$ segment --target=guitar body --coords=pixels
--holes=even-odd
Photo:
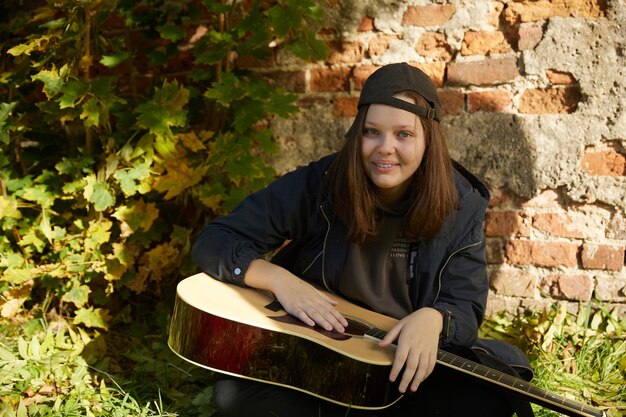
[[[347,407],[373,410],[388,407],[401,398],[396,385],[388,380],[395,352],[393,347],[381,348],[376,341],[383,338],[397,320],[360,307],[334,295],[337,310],[348,320],[349,325],[344,333],[325,331],[318,326],[310,327],[285,312],[270,293],[223,283],[201,272],[179,282],[170,329],[168,344],[177,355],[194,364],[221,373],[295,389]],[[440,349],[437,355],[437,366],[444,366],[505,390],[527,400],[571,416],[584,417],[607,417],[604,411],[537,387],[524,380]]]
[[[345,335],[309,327],[286,313],[269,293],[221,283],[205,274],[197,274],[182,281],[178,287],[168,344],[175,353],[194,364],[222,373],[296,389],[341,405],[364,409],[379,409],[391,405],[402,396],[388,379],[394,354],[394,349],[381,349],[376,342],[363,337],[363,331],[356,321],[351,320]],[[337,308],[346,317],[367,317],[368,325],[389,329],[396,320],[361,308],[338,298]]]

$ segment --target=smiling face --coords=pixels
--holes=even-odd
[[[424,131],[418,117],[413,113],[383,104],[370,104],[364,125],[361,143],[361,154],[364,170],[376,187],[380,197],[387,204],[399,201],[404,195],[411,181],[412,176],[420,166],[425,150],[426,144]],[[414,103],[412,99],[403,95],[396,95],[397,98]]]

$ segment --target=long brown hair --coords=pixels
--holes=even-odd
[[[411,203],[405,218],[404,236],[418,239],[426,239],[434,237],[442,228],[446,217],[454,212],[458,203],[458,196],[454,181],[453,169],[446,142],[438,121],[417,116],[423,128],[426,144],[425,153],[418,169],[413,175],[409,189]],[[359,110],[351,127],[346,134],[346,141],[329,169],[328,182],[330,198],[338,217],[349,226],[348,239],[356,243],[362,243],[367,239],[377,235],[381,209],[385,206],[377,195],[375,187],[365,172],[362,164],[361,145],[364,126],[369,106],[363,106]],[[411,91],[401,93],[413,99],[418,106],[431,107],[424,98]]]

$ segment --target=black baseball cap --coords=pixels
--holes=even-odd
[[[441,108],[435,85],[429,76],[419,69],[406,63],[395,63],[382,66],[369,76],[365,82],[359,98],[358,107],[370,104],[383,104],[402,109],[423,117],[440,121],[441,117]],[[412,91],[420,95],[430,103],[431,107],[427,108],[393,97],[396,94],[404,91]]]

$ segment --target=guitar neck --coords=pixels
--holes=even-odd
[[[437,356],[437,363],[514,392],[532,402],[543,405],[556,411],[562,412],[570,416],[593,417],[606,417],[606,413],[599,409],[564,397],[538,387],[529,383],[522,379],[486,366],[452,353],[439,349]],[[366,336],[379,340],[385,337],[387,331],[375,328],[371,328],[366,334]]]

